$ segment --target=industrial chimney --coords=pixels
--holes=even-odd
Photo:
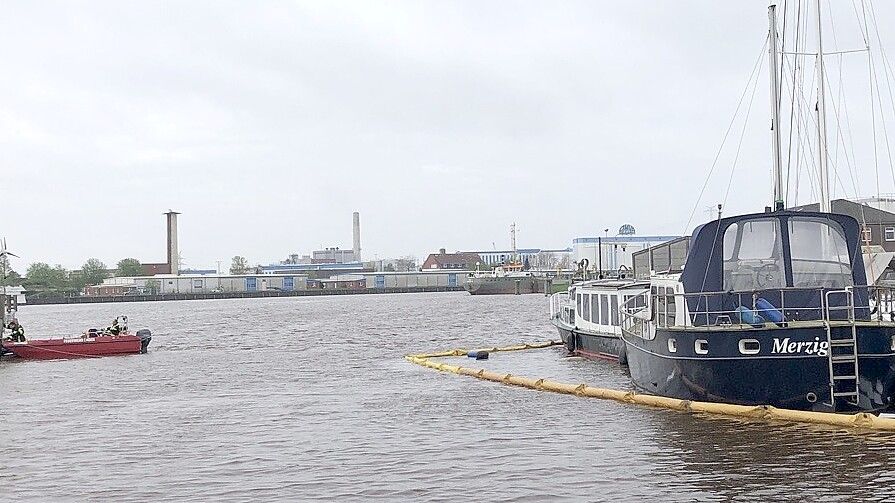
[[[178,242],[177,221],[177,217],[180,213],[170,210],[165,214],[167,217],[167,261],[170,271],[170,273],[175,275],[179,274],[179,261]]]
[[[360,221],[359,212],[353,212],[353,250],[356,261],[360,262],[362,261],[361,256],[360,231]]]

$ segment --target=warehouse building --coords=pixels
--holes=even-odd
[[[119,277],[106,279],[103,284],[85,291],[85,295],[126,295],[192,293],[241,292],[307,290],[307,275],[285,274],[265,274],[261,275],[162,275],[135,277]]]

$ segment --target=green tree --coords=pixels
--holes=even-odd
[[[236,275],[241,274],[246,274],[249,268],[248,263],[246,258],[241,256],[234,256],[232,260],[230,269],[229,270],[230,274]]]
[[[72,290],[68,271],[60,265],[52,267],[45,263],[38,262],[30,265],[27,271],[26,278],[24,285],[27,289],[39,292],[47,292],[64,293]]]
[[[106,265],[96,258],[89,258],[84,264],[81,269],[81,281],[86,285],[97,285],[103,282],[108,276]]]
[[[117,275],[120,277],[131,277],[143,275],[143,269],[140,261],[134,258],[124,258],[117,263]]]
[[[2,256],[0,259],[0,286],[16,286],[21,285],[22,279],[20,275],[11,268],[8,256]]]

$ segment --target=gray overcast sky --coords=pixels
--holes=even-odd
[[[147,261],[164,261],[164,210],[181,210],[180,245],[187,267],[206,267],[239,253],[260,264],[323,246],[351,247],[351,211],[361,211],[364,258],[425,254],[438,248],[479,249],[509,246],[509,223],[518,223],[520,247],[566,247],[573,238],[632,223],[640,233],[682,234],[707,217],[704,208],[722,200],[739,131],[735,131],[689,229],[685,225],[767,32],[766,2],[415,2],[5,2],[0,5],[0,165],[4,203],[0,232],[23,258],[13,263],[20,272],[33,260],[76,267],[92,256],[111,264],[128,255]],[[726,212],[760,210],[770,199],[767,83],[762,73]],[[844,19],[826,50],[861,47],[851,1],[833,6]],[[875,5],[880,27],[895,26],[892,6]],[[861,194],[874,194],[873,170],[865,164]],[[848,111],[857,117],[868,96],[865,83]],[[892,55],[895,33],[882,33],[884,46]],[[880,190],[894,191],[887,164]]]

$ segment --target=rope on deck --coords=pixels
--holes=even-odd
[[[468,355],[469,350],[457,349],[443,352],[406,355],[405,359],[418,365],[437,370],[494,382],[536,390],[574,395],[579,397],[594,398],[667,409],[690,413],[707,413],[767,421],[774,420],[819,424],[851,428],[895,431],[895,418],[880,417],[869,413],[844,414],[783,409],[767,405],[751,406],[685,400],[591,386],[586,384],[571,384],[500,373],[448,364],[431,360],[436,358]],[[474,351],[499,352],[529,350],[561,345],[563,341],[548,341],[541,343],[479,349]]]

